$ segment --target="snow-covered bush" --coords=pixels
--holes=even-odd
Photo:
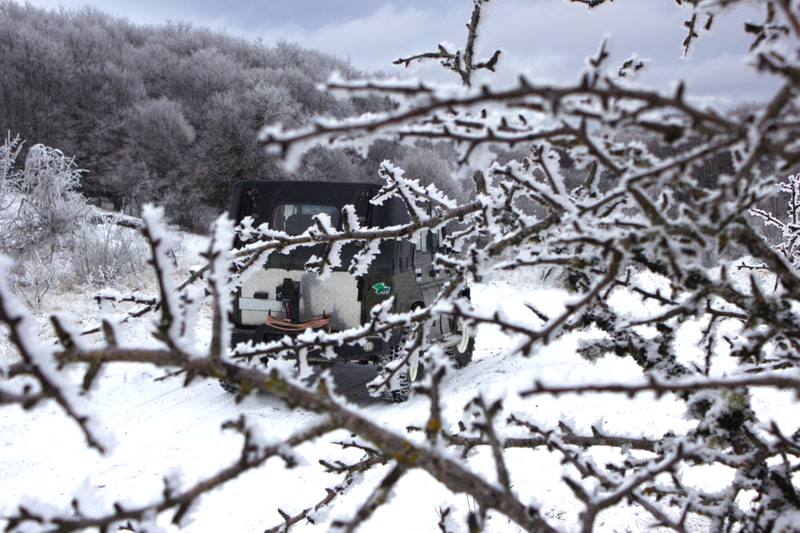
[[[277,507],[275,532],[300,527],[339,531],[368,530],[370,520],[402,497],[415,476],[423,473],[443,494],[436,506],[441,531],[594,531],[609,513],[634,513],[648,524],[676,531],[795,531],[799,523],[800,428],[796,419],[763,407],[768,396],[794,413],[800,381],[800,278],[793,266],[754,229],[748,212],[774,187],[761,162],[768,160],[781,172],[800,161],[796,135],[798,120],[800,17],[790,2],[762,0],[765,22],[745,27],[755,37],[747,60],[762,73],[782,81],[772,99],[745,121],[691,103],[682,84],[658,92],[622,82],[603,45],[575,84],[556,86],[522,78],[514,87],[470,89],[475,71],[496,68],[498,53],[476,61],[474,45],[485,0],[476,0],[465,49],[448,46],[406,60],[438,59],[464,81],[464,89],[395,82],[330,82],[331,91],[358,94],[369,91],[403,100],[395,111],[352,120],[326,121],[296,130],[267,127],[262,142],[293,167],[314,144],[364,150],[375,137],[402,142],[448,138],[457,144],[475,199],[458,203],[434,187],[423,187],[388,160],[378,170],[385,184],[376,201],[396,195],[408,206],[411,223],[387,228],[364,228],[353,215],[342,230],[321,222],[301,235],[288,235],[266,226],[238,228],[253,243],[232,253],[230,222],[219,220],[206,253],[208,264],[177,286],[169,257],[170,237],[158,209],[146,209],[144,220],[160,294],[150,300],[129,296],[154,311],[153,343],[121,343],[111,319],[97,326],[106,337],[90,348],[56,316],[53,321],[62,346],[37,344],[28,312],[1,283],[0,315],[23,361],[1,369],[0,403],[30,406],[52,399],[80,429],[88,445],[104,453],[110,448],[89,403],[99,368],[120,361],[162,366],[181,374],[187,384],[202,376],[239,383],[241,394],[266,391],[309,417],[289,435],[271,435],[263,414],[244,411],[223,425],[242,439],[238,449],[184,485],[171,472],[138,504],[99,502],[92,482],[60,509],[25,504],[6,513],[9,531],[151,530],[160,514],[181,527],[204,502],[202,496],[246,473],[262,474],[269,484],[275,471],[316,464],[335,480],[318,494],[303,493],[291,501],[254,499],[254,505]],[[320,331],[257,346],[229,347],[229,296],[240,280],[229,276],[231,261],[245,274],[276,251],[325,243],[330,253],[307,267],[323,273],[337,262],[341,242],[371,243],[451,226],[435,264],[456,273],[432,305],[399,315],[377,306],[367,327],[331,334]],[[558,344],[561,358],[574,366],[560,378],[507,371],[500,386],[487,391],[477,382],[454,407],[445,384],[454,369],[440,348],[426,349],[425,335],[412,335],[405,357],[422,359],[427,376],[414,388],[426,411],[411,423],[382,423],[335,392],[329,373],[304,374],[306,354],[401,325],[417,333],[439,313],[461,321],[468,328],[503,332],[515,341],[502,355],[514,370]],[[574,291],[561,306],[549,301],[526,302],[514,313],[476,309],[464,295],[491,275],[552,266],[569,270]],[[643,434],[636,419],[610,408],[601,419],[580,425],[570,410],[587,393],[594,402],[668,400],[680,405],[684,419],[664,421],[667,427],[659,434]],[[689,12],[687,48],[727,9],[740,2],[677,1]],[[689,136],[700,144],[679,153],[656,153],[635,139],[595,133],[637,127],[659,136],[666,145]],[[773,273],[775,284],[764,285],[755,275],[742,279],[721,254],[729,249],[750,257]],[[691,173],[692,166],[721,153],[731,153],[731,171],[705,187]],[[558,162],[566,154],[585,175],[580,187],[567,187]],[[306,460],[307,444],[327,439],[334,444],[319,461]],[[214,311],[210,326],[198,326],[198,306],[206,295]],[[626,362],[626,373],[599,373],[593,369],[617,357]],[[499,162],[498,149],[529,145],[525,156]],[[542,481],[540,465],[556,462],[560,474]],[[61,365],[86,370],[82,384],[60,369]],[[555,504],[543,503],[549,490],[569,493]],[[330,511],[347,494],[358,503]],[[705,252],[718,254],[714,268],[706,268]],[[208,343],[196,343],[198,330],[211,333]],[[577,367],[576,353],[598,366]],[[361,268],[365,254],[357,254],[352,268]],[[605,0],[574,0],[592,7]],[[248,363],[267,357],[268,368]],[[708,483],[710,471],[722,485]],[[28,379],[26,388],[12,378]]]
[[[51,254],[47,257],[43,258],[41,254],[36,250],[27,255],[25,259],[17,263],[12,278],[15,288],[32,308],[38,308],[41,304],[44,297],[48,292],[62,282],[65,265],[61,258]]]
[[[18,234],[17,243],[18,249],[47,246],[57,247],[61,245],[61,238],[74,232],[88,217],[89,209],[85,199],[79,191],[81,170],[77,169],[73,159],[64,155],[61,151],[41,144],[36,144],[29,148],[17,187],[20,205],[13,223]]]
[[[77,169],[74,160],[56,149],[39,144],[29,147],[22,169],[16,163],[22,148],[22,141],[9,136],[0,150],[0,171],[3,177],[0,204],[0,249],[15,259],[15,265],[12,271],[14,285],[31,304],[38,306],[46,293],[59,285],[105,286],[118,284],[124,278],[140,276],[146,270],[147,244],[137,231],[111,223],[103,223],[96,211],[79,192],[81,171]]]
[[[71,268],[66,271],[73,276],[73,281],[80,286],[93,287],[139,287],[145,279],[151,278],[147,262],[149,251],[146,241],[137,230],[110,223],[102,224],[86,224],[73,234],[71,247],[62,254],[68,258]]]
[[[74,161],[58,150],[39,144],[29,147],[22,169],[15,165],[23,144],[17,137],[13,140],[9,137],[0,151],[0,169],[3,173],[3,192],[4,200],[0,212],[4,226],[2,248],[5,253],[22,253],[33,248],[60,246],[62,237],[67,236],[85,221],[89,213],[89,207],[79,191],[81,171],[76,168]]]

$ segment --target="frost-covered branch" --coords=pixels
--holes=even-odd
[[[330,393],[330,385],[324,380],[320,381],[315,389],[308,388],[274,370],[266,374],[260,370],[243,368],[229,363],[218,364],[209,358],[203,359],[189,358],[178,352],[164,350],[160,351],[120,349],[61,353],[62,360],[108,364],[112,362],[136,362],[184,368],[196,375],[211,377],[224,377],[246,385],[249,390],[261,390],[275,395],[293,405],[326,415],[329,419],[315,431],[304,432],[296,438],[304,440],[315,437],[323,429],[327,432],[340,428],[350,431],[369,442],[379,444],[379,453],[403,471],[410,469],[421,469],[456,493],[464,492],[478,499],[486,509],[494,509],[504,514],[529,531],[553,531],[536,508],[524,504],[504,489],[499,488],[477,476],[458,462],[435,449],[413,444],[404,435],[395,433],[368,419],[338,402]],[[190,505],[195,496],[211,487],[190,491],[179,498],[167,498],[159,507],[159,512],[179,505],[179,514],[182,507]],[[225,482],[243,471],[240,466],[233,466],[197,487]],[[281,451],[282,447],[264,449],[270,453],[255,455],[259,463]],[[143,516],[146,510],[137,510],[135,518]],[[83,527],[97,527],[96,523],[86,523]],[[23,512],[15,521],[27,519]]]
[[[77,423],[83,433],[88,445],[105,454],[110,446],[100,428],[94,414],[80,395],[77,387],[69,381],[64,379],[58,370],[58,364],[52,347],[44,345],[38,338],[32,323],[33,319],[27,310],[13,293],[7,283],[8,270],[10,266],[7,258],[3,257],[0,260],[0,321],[7,326],[9,337],[16,347],[24,363],[24,371],[18,367],[17,372],[23,371],[34,378],[39,389],[26,387],[21,395],[5,393],[22,405],[31,405],[37,402],[42,395],[54,400],[67,415]],[[75,351],[73,346],[70,351]]]
[[[338,476],[326,489],[289,508],[282,502],[264,502],[284,520],[274,531],[288,531],[303,521],[348,531],[369,527],[419,473],[450,495],[469,495],[465,525],[472,530],[487,529],[497,513],[525,531],[594,530],[602,513],[625,507],[673,531],[712,530],[775,531],[790,529],[800,510],[796,472],[800,466],[800,429],[761,407],[764,391],[787,398],[800,389],[800,280],[795,265],[799,196],[794,175],[781,189],[790,196],[788,213],[773,213],[764,203],[777,182],[771,168],[787,174],[800,162],[797,59],[798,15],[788,2],[764,1],[765,25],[745,28],[756,37],[749,58],[757,70],[782,80],[773,97],[744,119],[694,103],[681,83],[660,92],[621,82],[610,68],[604,43],[577,83],[557,86],[523,78],[512,88],[468,88],[471,72],[495,63],[473,61],[480,17],[470,22],[466,54],[446,49],[402,61],[432,58],[445,61],[466,80],[462,90],[408,82],[331,82],[332,93],[392,95],[401,101],[394,111],[358,118],[327,120],[296,129],[267,128],[260,142],[292,164],[314,144],[363,148],[376,137],[402,143],[446,140],[459,149],[462,168],[456,172],[469,200],[456,201],[387,160],[374,170],[384,186],[370,204],[376,210],[390,197],[404,207],[409,223],[369,228],[350,205],[341,210],[339,226],[327,215],[316,215],[308,229],[295,235],[246,219],[235,229],[221,219],[205,255],[207,263],[177,282],[169,256],[170,236],[157,209],[149,209],[143,218],[157,284],[156,296],[102,294],[102,301],[132,301],[155,313],[153,346],[121,342],[111,320],[103,321],[92,346],[62,318],[52,319],[57,345],[39,343],[28,312],[3,285],[0,317],[21,360],[1,367],[0,406],[38,407],[52,399],[95,447],[101,444],[84,409],[107,365],[125,362],[159,367],[192,380],[219,379],[239,386],[238,400],[260,391],[319,419],[280,445],[267,441],[249,414],[228,425],[245,440],[239,457],[189,488],[170,486],[151,504],[90,514],[78,507],[53,517],[25,508],[7,516],[8,529],[108,528],[124,520],[143,522],[169,510],[180,523],[202,494],[278,456],[289,469],[309,445],[338,431],[336,452],[317,461],[326,474]],[[390,299],[363,312],[362,325],[331,332],[314,328],[258,344],[229,345],[230,294],[272,257],[319,245],[320,252],[304,265],[307,275],[365,274],[386,240],[417,240],[428,229],[439,233],[431,268],[447,270],[451,276],[425,287],[431,298],[395,313]],[[340,397],[328,372],[308,372],[309,353],[327,364],[335,359],[337,347],[362,343],[366,337],[400,338],[397,357],[370,384],[379,391],[407,368],[424,369],[428,374],[412,386],[422,406],[400,427]],[[602,417],[616,423],[610,431],[599,420],[575,422],[576,401],[590,398],[670,401],[682,419],[651,435],[611,410]],[[453,391],[454,363],[427,333],[447,320],[508,342],[483,348],[467,390]],[[494,281],[511,280],[516,297],[531,290],[542,300],[524,301],[513,310],[469,301],[470,290]],[[685,46],[692,45],[718,14],[737,2],[682,2],[692,9]],[[564,465],[557,489],[566,494],[551,510],[534,475],[540,461]],[[543,377],[526,365],[541,358],[562,363],[571,367],[557,378]],[[785,241],[775,247],[751,225],[751,213],[782,232]],[[691,480],[693,473],[724,470],[723,488],[713,490]],[[454,503],[439,504],[439,526],[446,531],[457,521]],[[716,158],[730,163],[710,178],[697,170]],[[197,319],[201,306],[210,308],[210,327]],[[343,247],[358,245],[348,264],[340,257]],[[495,372],[503,376],[487,391],[484,384]],[[241,247],[228,251],[234,230]],[[207,342],[198,341],[201,328],[210,328]],[[606,2],[575,0],[592,8]],[[572,524],[558,518],[572,512]]]
[[[470,20],[467,26],[468,33],[465,49],[453,49],[451,45],[444,43],[439,44],[436,52],[427,52],[395,60],[394,64],[408,67],[413,63],[428,60],[438,60],[444,69],[450,70],[458,74],[464,86],[472,86],[472,72],[482,69],[494,72],[501,53],[499,49],[493,53],[490,59],[475,64],[474,60],[477,36],[483,8],[490,0],[475,0]]]

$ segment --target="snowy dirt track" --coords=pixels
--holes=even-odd
[[[9,407],[0,421],[0,516],[13,511],[20,504],[37,508],[39,503],[67,508],[74,493],[93,494],[97,513],[111,509],[115,501],[127,508],[147,504],[163,490],[165,477],[184,489],[238,460],[243,438],[220,426],[243,415],[258,423],[267,439],[280,440],[318,420],[317,414],[290,408],[267,394],[250,395],[239,404],[214,381],[197,379],[184,388],[182,376],[165,377],[166,371],[143,365],[119,364],[108,367],[90,394],[103,425],[117,443],[105,457],[86,448],[82,433],[50,402],[29,412]],[[534,358],[509,357],[506,352],[518,342],[486,326],[479,331],[474,361],[464,369],[450,372],[444,383],[445,418],[455,428],[465,404],[479,391],[489,400],[504,397],[507,407],[516,407],[539,425],[552,427],[565,415],[577,431],[590,432],[593,425],[611,433],[629,432],[657,438],[669,429],[685,429],[682,404],[667,396],[656,401],[642,396],[633,401],[613,395],[521,398],[512,391],[523,390],[537,378],[551,383],[633,377],[641,374],[635,364],[626,359],[606,358],[592,365],[576,356],[576,334],[544,347]],[[299,448],[304,460],[291,470],[277,457],[199,500],[184,531],[262,531],[283,523],[279,510],[293,516],[323,499],[328,489],[342,482],[343,475],[327,473],[318,461],[342,457],[341,442],[353,442],[353,437],[342,430]],[[451,505],[461,518],[475,505],[465,495],[453,495],[421,471],[402,478],[391,506],[382,506],[361,530],[385,530],[436,531],[440,506]],[[574,530],[576,517],[556,509],[579,509],[560,477],[565,473],[556,456],[544,451],[509,451],[514,488],[525,499],[539,503],[550,522]],[[392,404],[368,396],[364,386],[375,374],[372,366],[340,365],[332,370],[339,391],[354,408],[413,440],[423,440],[423,433],[406,429],[424,425],[429,407],[426,396],[412,397],[406,404]],[[534,316],[524,305],[530,302],[546,312],[555,311],[565,298],[559,290],[521,290],[513,283],[497,282],[475,287],[473,294],[477,308]],[[349,519],[386,472],[380,469],[369,472],[328,510],[315,514],[315,523],[302,521],[292,531],[328,531],[333,518]],[[649,519],[619,507],[598,521],[598,530],[612,531],[639,530]],[[473,450],[467,461],[487,478],[493,480],[494,470],[488,450]],[[518,531],[517,527],[500,516],[491,518],[489,531]],[[343,453],[356,463],[362,454],[352,449]],[[170,531],[169,512],[159,522]],[[74,378],[78,383],[83,374],[76,368]],[[520,429],[505,428],[511,437]]]

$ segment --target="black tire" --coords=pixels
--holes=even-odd
[[[232,382],[225,379],[220,379],[219,384],[223,390],[229,393],[234,394],[238,394],[241,386],[237,383]]]
[[[409,399],[411,391],[411,387],[408,370],[404,369],[395,374],[400,384],[398,388],[390,390],[384,390],[381,394],[381,398],[392,403],[401,403],[405,402]]]
[[[411,382],[410,369],[406,366],[396,371],[394,375],[399,385],[396,388],[388,390],[384,390],[380,393],[380,397],[385,400],[395,403],[401,403],[407,401],[411,394]],[[381,358],[379,372],[387,376],[389,372],[384,370],[385,365],[406,356],[405,351],[403,347],[408,336],[408,331],[404,329],[398,341],[391,349],[390,353]],[[419,380],[422,376],[424,372],[423,364],[419,363],[415,380]]]
[[[475,346],[475,340],[473,336],[469,334],[460,318],[456,323],[455,333],[460,334],[462,338],[461,342],[449,347],[445,351],[447,355],[454,363],[457,369],[463,368],[471,362]]]

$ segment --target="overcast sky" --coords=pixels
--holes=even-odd
[[[611,52],[618,65],[633,54],[651,61],[640,80],[653,88],[668,89],[678,79],[687,80],[687,95],[731,101],[763,101],[775,85],[775,81],[755,76],[741,61],[748,42],[741,29],[743,20],[759,20],[757,13],[747,6],[717,21],[713,33],[699,41],[690,60],[681,59],[681,43],[686,34],[681,22],[687,19],[690,11],[677,7],[674,0],[616,0],[612,4],[591,10],[562,0],[494,0],[487,5],[480,57],[487,58],[496,47],[504,52],[498,68],[500,81],[509,83],[523,72],[540,81],[569,82],[577,79],[586,57],[596,52],[603,37],[610,34]],[[33,5],[54,9],[62,6],[71,9],[90,4],[105,12],[142,24],[161,24],[169,20],[190,22],[196,26],[209,27],[251,40],[260,39],[269,46],[282,39],[346,58],[357,68],[401,73],[402,69],[391,64],[396,58],[434,49],[439,42],[447,41],[463,47],[473,1],[465,0],[277,0],[27,0]],[[413,74],[425,78],[439,74],[439,68],[420,68]]]

